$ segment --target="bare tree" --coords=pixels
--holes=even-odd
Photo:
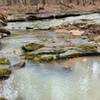
[[[73,1],[74,0],[69,0],[69,3],[72,3]]]
[[[86,0],[83,0],[83,6],[87,5],[86,4]]]
[[[89,4],[95,5],[95,0],[90,0],[90,3]]]
[[[80,3],[80,0],[76,0],[77,5],[81,4]]]

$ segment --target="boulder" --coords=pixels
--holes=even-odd
[[[0,33],[4,34],[2,35],[5,36],[5,34],[8,36],[12,33],[6,29],[2,28],[0,28]]]
[[[9,78],[10,74],[11,74],[11,70],[8,68],[3,66],[1,67],[0,68],[0,78],[1,80],[5,80],[5,79]]]
[[[25,51],[34,51],[43,47],[44,47],[44,45],[36,43],[30,43],[26,45],[21,48]]]
[[[30,60],[37,62],[50,62],[55,60],[64,59],[69,58],[67,59],[72,58],[86,56],[96,55],[100,55],[100,52],[99,54],[98,49],[96,45],[92,43],[89,43],[89,42],[85,44],[76,44],[72,46],[66,47],[68,46],[62,47],[43,47],[41,46],[34,49],[33,47],[29,45],[27,46],[26,47],[24,50],[25,51],[24,54],[25,59]]]

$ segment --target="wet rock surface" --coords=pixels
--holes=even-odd
[[[12,72],[12,71],[23,68],[24,66],[25,68],[25,61],[22,61],[16,64],[12,65],[11,65],[9,60],[8,59],[4,57],[0,57],[0,81],[5,80],[9,78]]]
[[[8,59],[4,57],[0,57],[0,80],[4,80],[8,78],[9,78],[9,77],[11,73],[10,67],[10,63]]]
[[[3,57],[0,57],[0,65],[9,65],[10,63],[10,62],[7,58]]]
[[[35,42],[28,44],[26,46],[22,47],[23,52],[24,50],[24,55],[25,59],[32,60],[34,62],[48,62],[55,61],[60,59],[64,59],[78,57],[87,56],[100,55],[98,42],[96,41],[99,41],[99,36],[98,32],[96,33],[91,32],[91,33],[87,35],[86,33],[85,35],[85,31],[88,31],[92,28],[89,29],[89,28],[86,30],[85,28],[84,33],[76,35],[77,34],[73,34],[69,32],[67,33],[61,34],[58,32],[54,34],[58,34],[59,35],[55,35],[49,38],[45,36],[43,38],[45,39],[41,39],[42,37],[39,39],[41,40],[40,44],[38,43],[37,45]],[[91,27],[95,29],[96,28],[95,26],[97,25],[91,25]],[[94,34],[95,34],[95,37],[92,37],[93,39],[91,40],[91,36]],[[25,50],[25,47],[28,49],[30,50]],[[42,43],[43,46],[40,46],[41,44]],[[35,46],[33,45],[32,44],[35,44]],[[32,45],[31,47],[30,44]],[[34,47],[35,49],[32,48]],[[81,30],[83,30],[82,28]],[[79,29],[80,31],[80,28]],[[39,48],[36,48],[37,47]]]
[[[20,69],[25,67],[26,63],[23,61],[21,62],[11,66],[11,68],[16,69]]]
[[[26,51],[34,51],[38,49],[43,47],[44,45],[39,44],[35,43],[29,43],[31,44],[27,44],[27,45],[22,47],[23,50]]]
[[[22,49],[24,53],[24,57],[27,59],[31,59],[32,61],[41,62],[45,62],[54,61],[60,59],[64,59],[77,56],[90,55],[95,54],[99,54],[99,29],[100,25],[98,24],[93,23],[93,20],[91,19],[84,19],[84,18],[79,21],[81,22],[75,23],[61,24],[55,27],[56,26],[49,27],[47,31],[43,33],[41,29],[41,34],[35,33],[34,35],[34,31],[32,32],[33,36],[33,41],[36,40],[36,42],[32,42],[28,44],[28,43],[22,46]],[[39,24],[38,22],[35,24]],[[28,29],[27,31],[29,31]],[[19,18],[19,15],[18,16]],[[39,29],[40,31],[40,28]]]
[[[2,97],[0,97],[0,100],[8,100]]]
[[[3,80],[8,79],[11,73],[11,70],[8,68],[0,67],[0,80]]]
[[[48,20],[56,18],[57,19],[59,19],[69,17],[73,17],[78,16],[85,15],[93,13],[96,13],[94,12],[86,12],[74,11],[70,12],[72,11],[68,12],[69,11],[65,12],[57,12],[59,13],[55,12],[51,13],[53,12],[45,12],[41,13],[43,12],[39,13],[29,13],[23,14],[19,13],[14,15],[13,14],[8,16],[7,21],[10,22],[20,22],[27,21],[40,20],[45,20],[50,19]]]
[[[78,46],[68,47],[66,47],[62,49],[62,48],[58,50],[54,48],[42,48],[38,50],[31,52],[25,52],[25,58],[33,61],[42,62],[48,62],[57,60],[62,59],[71,58],[84,56],[97,55],[97,54],[100,55],[98,51],[97,52],[97,47],[93,45],[89,44],[88,45],[86,44],[82,44]]]

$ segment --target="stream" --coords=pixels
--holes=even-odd
[[[98,57],[84,57],[82,58],[75,58],[68,61],[60,61],[52,63],[33,63],[30,61],[26,61],[26,67],[19,70],[14,70],[11,75],[9,79],[0,83],[0,97],[4,97],[8,99],[9,100],[100,100],[100,58]],[[21,47],[26,44],[28,43],[35,42],[40,43],[45,41],[44,38],[48,39],[49,42],[53,38],[58,42],[60,42],[56,45],[61,45],[65,43],[66,42],[62,39],[61,35],[51,32],[45,31],[35,31],[25,30],[25,26],[26,27],[30,25],[31,26],[34,24],[31,22],[19,23],[21,22],[17,23],[8,23],[8,25],[6,28],[11,30],[13,34],[9,37],[5,38],[1,41],[2,45],[2,49],[0,51],[0,55],[3,55],[7,57],[11,62],[11,64],[15,64],[23,60],[20,55],[22,54]],[[65,23],[69,21],[71,22],[80,21],[80,20],[85,18],[90,19],[92,19],[92,22],[100,23],[100,18],[99,14],[94,14],[90,15],[85,15],[77,17],[71,18],[67,18],[59,20],[54,19],[54,20],[43,22],[38,22],[40,26],[39,27],[47,28],[50,27],[46,25],[54,25],[55,22],[57,22],[56,25],[60,24]],[[72,71],[68,71],[61,68],[65,66],[70,66],[72,67]],[[45,25],[44,27],[42,26]]]

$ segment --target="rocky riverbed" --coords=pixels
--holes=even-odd
[[[96,14],[84,15],[76,17],[70,17],[62,19],[57,20],[59,19],[47,20],[34,22],[12,22],[8,23],[8,26],[4,27],[5,29],[10,31],[10,33],[9,37],[4,37],[6,38],[1,39],[1,45],[0,54],[1,58],[0,62],[1,66],[0,74],[0,78],[7,76],[6,80],[1,79],[0,90],[0,100],[3,97],[7,99],[8,100],[34,100],[42,100],[40,99],[47,100],[66,100],[67,97],[69,100],[73,100],[74,96],[80,100],[80,99],[83,93],[84,98],[88,98],[85,100],[93,100],[90,95],[89,92],[93,92],[95,97],[99,100],[99,96],[97,92],[94,92],[100,87],[93,88],[92,86],[93,85],[95,87],[95,83],[91,77],[94,78],[95,81],[100,80],[97,76],[99,75],[99,71],[97,71],[99,65],[100,47],[100,23],[98,22],[99,18],[99,13]],[[77,88],[72,88],[74,86],[78,87],[81,94],[77,92],[76,94],[73,92],[77,90]],[[91,91],[87,89],[86,91],[88,83],[92,85],[88,87],[92,89]],[[57,89],[59,92],[59,96],[56,95]],[[73,91],[69,93],[68,92],[71,88],[72,90]],[[73,81],[76,81],[76,84],[73,84]],[[94,56],[92,57],[85,57],[87,56]],[[68,87],[66,87],[66,82],[67,84]],[[87,92],[88,96],[85,95]],[[83,57],[84,58],[79,58],[79,57]],[[84,87],[84,83],[85,85],[86,87]],[[67,96],[65,95],[67,92]],[[80,78],[83,77],[85,78]],[[41,90],[42,87],[42,92]]]

